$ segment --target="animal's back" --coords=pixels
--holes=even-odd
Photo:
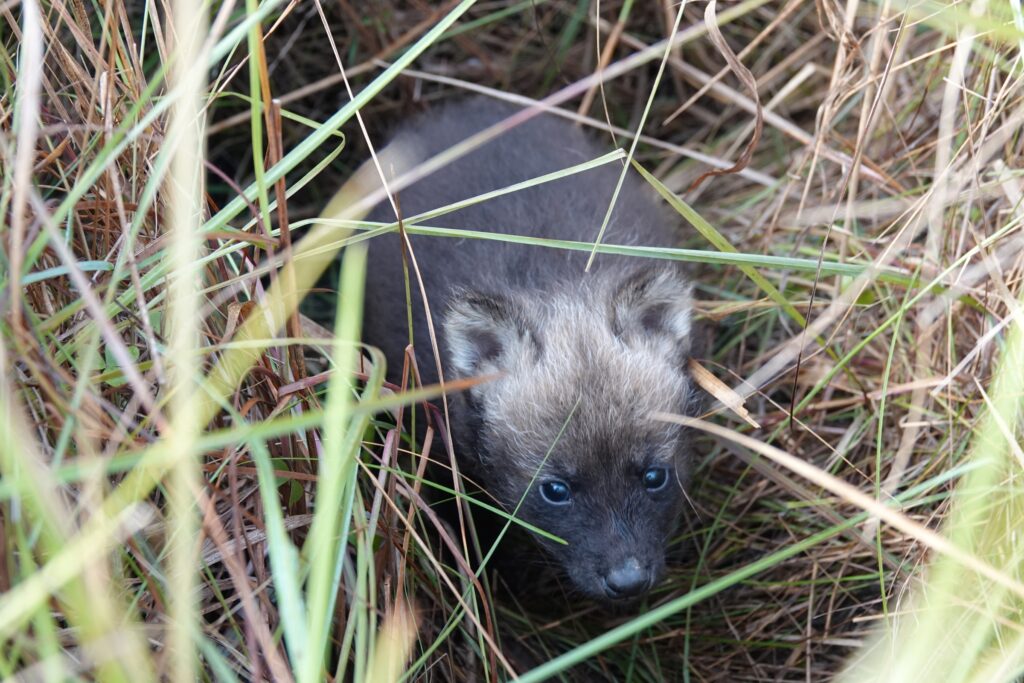
[[[540,115],[510,130],[398,193],[402,216],[411,216],[597,158],[609,151],[576,125],[552,115]],[[525,246],[489,240],[410,236],[435,323],[440,320],[453,287],[498,292],[523,289],[539,297],[570,280],[598,277],[605,270],[621,268],[625,258],[600,254],[590,273],[584,273],[587,252]],[[578,174],[498,197],[425,222],[430,225],[517,235],[590,242],[596,239],[622,167],[617,161]],[[371,241],[367,283],[365,339],[383,350],[391,365],[389,376],[395,377],[408,334],[400,241],[398,234],[388,234]],[[404,157],[423,162],[520,110],[516,107],[485,99],[471,99],[434,108],[402,126],[390,144],[400,148]],[[676,241],[673,227],[679,223],[646,185],[632,173],[628,174],[604,239],[608,243],[673,246]],[[424,382],[436,381],[426,319],[416,283],[413,278],[414,332]],[[372,211],[368,220],[393,222],[396,216],[386,201]],[[443,352],[444,340],[440,324],[435,326]]]

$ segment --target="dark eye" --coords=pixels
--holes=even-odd
[[[563,505],[568,503],[571,497],[571,491],[569,485],[562,481],[558,480],[549,480],[541,484],[540,489],[542,497],[549,503],[555,505]]]
[[[643,472],[642,477],[643,484],[648,492],[653,492],[658,491],[665,487],[668,481],[668,470],[664,467],[657,466],[648,468]]]

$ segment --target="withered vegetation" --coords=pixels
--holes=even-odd
[[[423,37],[467,2],[264,2],[261,21],[242,24],[260,3],[213,2],[209,48],[192,67],[208,73],[200,251],[197,373],[222,381],[204,385],[190,443],[173,412],[178,356],[169,351],[176,286],[172,269],[168,164],[179,142],[167,138],[178,92],[167,84],[184,27],[168,2],[0,0],[0,311],[3,427],[0,431],[0,675],[28,680],[185,680],[195,666],[203,680],[395,680],[506,680],[554,660],[527,680],[561,671],[567,680],[698,681],[821,681],[835,676],[889,616],[916,611],[927,562],[950,551],[921,529],[943,530],[984,416],[1001,399],[992,388],[1022,290],[1021,232],[1024,21],[1017,3],[749,0],[717,6],[721,37],[706,31],[706,3],[686,3],[675,34],[676,3],[650,1],[480,0],[439,36]],[[552,609],[503,594],[492,575],[473,576],[465,557],[472,534],[438,521],[419,445],[394,424],[425,396],[381,383],[374,366],[343,361],[330,340],[335,311],[341,340],[357,331],[359,262],[342,285],[333,265],[295,313],[267,297],[276,288],[304,287],[287,268],[313,219],[369,155],[358,113],[376,150],[400,118],[469,92],[552,100],[613,146],[626,149],[643,121],[634,159],[680,211],[680,244],[696,264],[701,313],[714,337],[698,363],[745,399],[746,419],[710,400],[708,420],[797,457],[834,478],[810,480],[728,435],[702,433],[692,504],[673,551],[671,574],[637,615],[603,613],[587,603]],[[1007,606],[990,605],[968,654],[1011,675],[1020,672],[1019,547],[999,545],[1020,520],[1006,513],[989,546],[960,538],[958,547],[1009,575]],[[921,526],[879,522],[837,479]],[[987,428],[1020,457],[1016,407]],[[188,487],[195,513],[171,505],[174,484]],[[969,663],[950,680],[987,680]],[[352,107],[338,61],[356,94],[376,92]],[[427,391],[435,424],[443,422],[443,401]],[[417,58],[396,72],[385,71],[411,49]],[[277,316],[268,338],[254,321]],[[1013,460],[1001,495],[1013,496]],[[193,604],[176,589],[195,581]],[[192,557],[195,577],[176,575]],[[183,631],[192,650],[173,647]]]

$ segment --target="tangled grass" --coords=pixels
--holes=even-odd
[[[9,680],[436,680],[811,681],[1012,681],[1024,672],[1020,405],[1024,371],[1020,310],[1024,21],[1019,2],[745,0],[727,4],[568,0],[263,2],[0,1],[0,256],[0,413],[0,675]],[[395,429],[412,404],[440,400],[436,387],[386,386],[378,357],[358,348],[364,240],[395,226],[363,231],[361,164],[403,115],[470,91],[527,104],[543,100],[619,147],[680,215],[682,249],[657,256],[693,261],[700,274],[701,313],[716,335],[701,365],[720,381],[704,383],[720,400],[700,424],[700,463],[670,575],[637,614],[606,614],[583,604],[556,613],[510,596],[491,600],[495,577],[471,569],[468,533],[436,519],[420,446]],[[406,222],[409,231],[443,229],[443,213]]]

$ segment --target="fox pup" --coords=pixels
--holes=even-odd
[[[664,573],[666,547],[683,507],[691,458],[688,432],[650,417],[656,411],[692,414],[698,393],[686,369],[692,346],[692,286],[675,263],[600,254],[589,272],[584,269],[588,253],[486,240],[409,236],[434,318],[445,380],[495,374],[498,378],[449,395],[452,436],[460,470],[508,511],[566,541],[565,545],[535,535],[545,562],[560,569],[570,589],[604,603],[629,603],[646,593]],[[400,211],[407,217],[596,158],[607,151],[576,126],[550,115],[538,115],[399,192]],[[452,228],[587,242],[595,241],[621,170],[617,161],[598,168],[502,196],[445,215],[428,223]],[[364,340],[382,349],[393,368],[399,368],[409,335],[400,237],[390,233],[370,241]],[[480,98],[434,108],[401,127],[392,141],[406,157],[422,162],[516,112],[516,108]],[[609,243],[672,247],[677,241],[678,219],[639,178],[630,174],[621,189],[606,237]],[[418,364],[425,383],[438,380],[423,303],[413,283],[413,328]],[[385,201],[368,218],[393,223],[394,209]]]

